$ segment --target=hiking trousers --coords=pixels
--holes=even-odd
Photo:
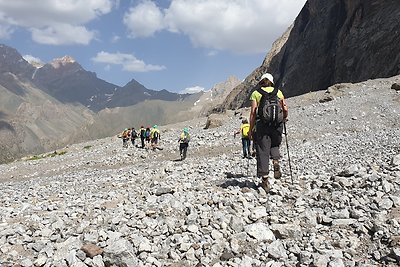
[[[250,150],[250,139],[248,138],[242,138],[242,143],[243,153],[243,157],[249,157],[251,155]]]
[[[256,121],[256,147],[257,157],[256,155],[257,163],[257,177],[267,176],[269,173],[269,162],[270,158],[277,160],[281,158],[279,147],[282,141],[283,123],[278,126],[270,126],[266,125],[260,121]]]
[[[144,148],[145,146],[145,141],[144,143],[145,139],[144,137],[141,137],[141,148]]]
[[[180,153],[181,159],[185,159],[187,154],[188,144],[189,143],[180,143],[179,149]]]

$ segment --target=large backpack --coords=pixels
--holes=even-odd
[[[141,128],[140,131],[140,136],[141,138],[145,138],[146,136],[146,130],[143,128]]]
[[[258,118],[260,118],[262,122],[269,126],[276,126],[280,125],[283,121],[283,110],[281,106],[280,101],[277,95],[279,89],[275,88],[270,94],[259,87],[257,90],[262,96],[259,104],[257,112]]]
[[[132,130],[131,133],[131,139],[133,139],[137,138],[137,132],[134,130]]]

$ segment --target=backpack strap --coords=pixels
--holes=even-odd
[[[257,87],[256,91],[258,92],[263,96],[269,96],[267,97],[277,96],[278,90],[278,88],[276,87],[274,87],[273,91],[269,93],[265,91],[260,87]]]

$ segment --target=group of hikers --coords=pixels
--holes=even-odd
[[[272,159],[274,178],[279,179],[282,175],[279,163],[280,156],[280,147],[282,140],[283,129],[288,116],[288,107],[284,98],[283,92],[274,86],[274,77],[269,73],[265,73],[261,77],[250,97],[251,104],[249,120],[243,117],[241,128],[233,134],[235,136],[240,133],[242,138],[243,158],[247,158],[256,157],[257,165],[257,177],[261,177],[261,186],[267,193],[270,189],[269,176],[269,167],[270,159]],[[141,126],[138,132],[133,128],[126,129],[121,135],[123,142],[123,146],[127,148],[130,139],[134,147],[135,143],[135,139],[140,137],[141,143],[141,148],[150,147],[154,150],[158,147],[158,143],[160,139],[160,132],[156,124],[151,128],[149,127],[145,128]],[[182,160],[186,158],[190,137],[188,128],[184,128],[178,138],[180,155]]]
[[[137,132],[134,127],[130,128],[125,128],[123,132],[117,136],[122,138],[123,147],[127,148],[130,140],[131,145],[135,147],[135,142],[137,138],[140,138],[141,143],[137,147],[149,149],[150,148],[153,150],[158,149],[162,149],[158,146],[161,136],[160,131],[157,125],[152,126],[154,127],[147,127],[141,126]],[[187,155],[187,151],[190,139],[189,128],[184,128],[181,133],[178,140],[179,144],[179,148],[181,160],[185,159]]]

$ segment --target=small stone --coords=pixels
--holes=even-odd
[[[85,255],[91,258],[96,257],[94,256],[101,255],[103,253],[103,249],[94,244],[89,243],[84,245],[80,249],[87,254]]]

